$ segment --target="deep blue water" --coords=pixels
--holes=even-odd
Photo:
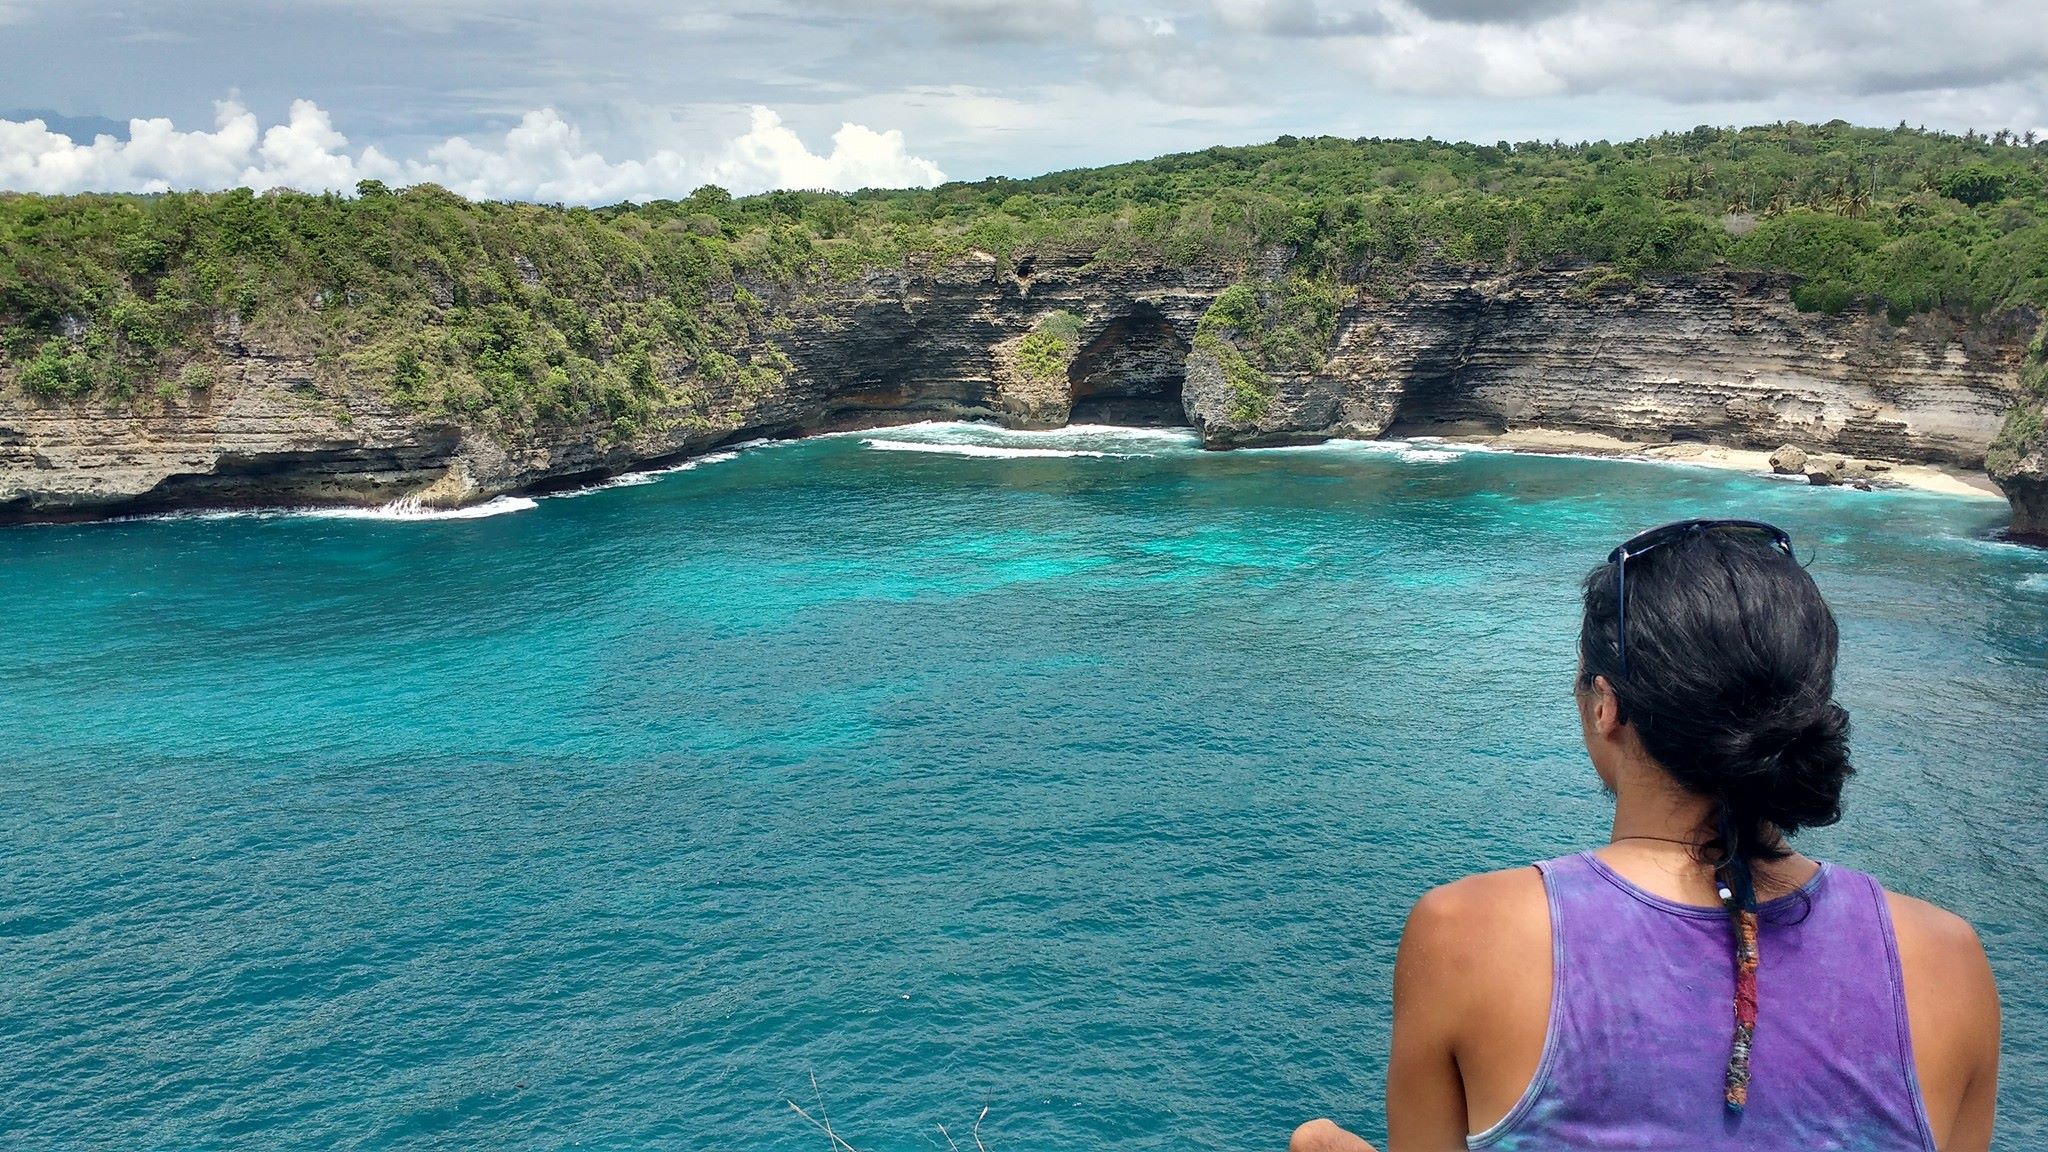
[[[250,515],[0,531],[0,699],[0,1143],[9,1148],[811,1148],[825,1144],[788,1106],[794,1098],[865,1150],[945,1147],[937,1124],[1001,1150],[1279,1147],[1292,1124],[1320,1112],[1379,1129],[1391,957],[1408,904],[1429,885],[1600,841],[1608,808],[1578,747],[1570,692],[1576,580],[1624,534],[1678,515],[1743,513],[1788,526],[1844,622],[1841,694],[1856,720],[1848,820],[1805,845],[1963,912],[1979,926],[2005,989],[2007,1021],[2001,1148],[2048,1146],[2048,555],[1986,541],[2005,509],[1990,501],[1824,490],[1702,469],[1372,445],[1205,455],[1172,436],[924,427],[763,447],[667,476],[485,518],[416,520]],[[881,441],[1115,453],[1017,456],[879,450]]]

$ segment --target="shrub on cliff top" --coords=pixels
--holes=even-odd
[[[1926,310],[1973,320],[2017,305],[2048,306],[2048,150],[1937,133],[1789,123],[1734,131],[1687,132],[1603,145],[1318,138],[1168,156],[1110,167],[918,189],[732,197],[710,185],[683,199],[593,209],[472,203],[434,186],[333,195],[229,193],[52,197],[0,194],[0,379],[22,379],[52,338],[83,359],[57,374],[46,357],[33,378],[47,395],[136,393],[222,339],[262,350],[317,357],[325,370],[388,388],[401,402],[508,431],[548,424],[696,418],[683,379],[715,352],[748,363],[783,323],[865,275],[936,266],[978,247],[1006,263],[1052,248],[1110,268],[1128,263],[1201,265],[1259,281],[1258,320],[1238,327],[1252,371],[1312,369],[1333,326],[1335,286],[1375,282],[1393,290],[1424,259],[1509,269],[1551,262],[1603,264],[1623,275],[1702,268],[1721,261],[1801,276],[1800,303],[1813,308],[1883,307],[1897,319]],[[1719,223],[1730,212],[1759,221],[1749,236],[1731,237]],[[392,372],[399,349],[414,348],[418,373]]]

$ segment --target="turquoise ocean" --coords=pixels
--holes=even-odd
[[[1994,541],[2006,511],[1994,500],[1827,490],[1699,467],[1498,454],[1421,441],[1204,454],[1184,432],[1084,429],[1038,434],[928,424],[746,448],[573,496],[503,500],[463,515],[240,513],[0,530],[0,1145],[10,1149],[815,1149],[827,1146],[791,1100],[865,1150],[966,1148],[975,1124],[988,1150],[1276,1148],[1310,1115],[1380,1128],[1391,960],[1406,909],[1430,885],[1599,843],[1609,808],[1582,756],[1570,697],[1578,579],[1630,531],[1682,515],[1755,515],[1787,526],[1839,614],[1856,764],[1845,821],[1801,843],[1972,918],[2002,979],[2008,1023],[2000,1148],[2048,1147],[2048,554]]]

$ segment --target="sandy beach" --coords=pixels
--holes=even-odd
[[[1623,457],[1684,463],[1771,475],[1770,452],[1692,442],[1649,444],[1586,431],[1538,428],[1526,428],[1488,435],[1447,435],[1439,438],[1447,442],[1476,444],[1519,452]],[[2003,499],[2003,494],[1983,472],[1930,465],[1880,461],[1892,465],[1875,483],[1957,496]]]

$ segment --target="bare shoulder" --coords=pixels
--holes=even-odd
[[[1973,927],[1963,918],[1926,901],[1887,891],[1886,897],[1896,941],[1916,1074],[1929,1123],[1942,1149],[1987,1149],[1994,1116],[2001,1027],[1998,993],[1991,965]]]
[[[1936,987],[1948,987],[1959,993],[1991,990],[1991,972],[1986,954],[1972,925],[1961,916],[1921,899],[1886,890],[1885,895],[1900,953],[1909,979],[1917,977]]]
[[[1404,1038],[1428,1046],[1442,1059],[1439,1066],[1455,1085],[1441,1146],[1452,1147],[1451,1130],[1463,1135],[1474,1121],[1484,1127],[1507,1113],[1536,1070],[1544,1044],[1552,981],[1549,905],[1542,876],[1533,866],[1469,876],[1429,891],[1414,905],[1395,965],[1395,1031],[1397,1048]],[[1396,1093],[1390,1073],[1390,1119]],[[1404,1079],[1402,1091],[1413,1095],[1413,1085]]]
[[[1426,909],[1431,916],[1458,917],[1489,914],[1531,902],[1547,904],[1540,872],[1533,865],[1516,868],[1472,874],[1430,890],[1417,903],[1418,914]]]
[[[1534,932],[1548,938],[1548,902],[1541,874],[1533,867],[1526,867],[1471,875],[1430,890],[1418,900],[1410,916],[1406,938],[1436,954],[1466,951],[1495,952],[1502,944],[1523,942]]]

